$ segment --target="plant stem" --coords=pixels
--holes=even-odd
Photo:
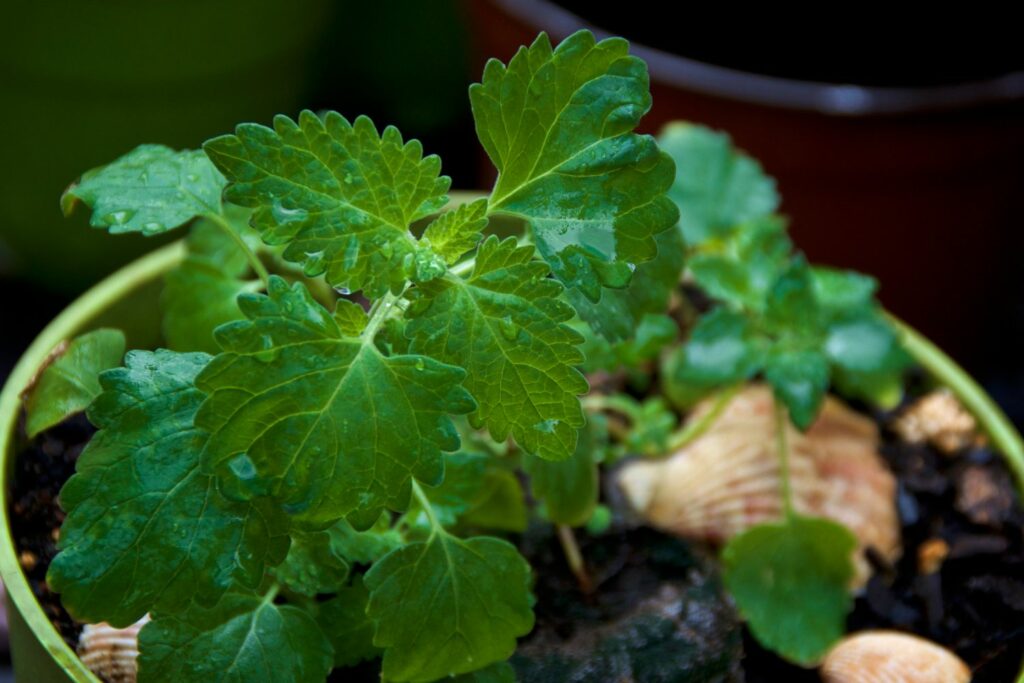
[[[670,451],[678,450],[705,433],[715,422],[741,388],[743,384],[736,384],[720,391],[716,396],[710,410],[699,419],[688,423],[681,429],[671,435],[668,441],[668,447]]]
[[[632,420],[635,419],[638,408],[636,404],[630,399],[619,395],[614,395],[592,394],[584,397],[581,402],[584,409],[595,412],[606,410],[610,410],[618,412],[624,415]]]
[[[424,511],[432,528],[432,535],[444,529],[439,522],[433,510],[429,500],[417,481],[413,478],[412,483],[412,491],[415,497]]]
[[[911,327],[891,314],[885,313],[899,333],[903,346],[914,359],[937,380],[949,388],[969,412],[973,414],[998,450],[1002,452],[1017,477],[1020,486],[1024,488],[1024,441],[1007,416],[976,381],[948,355]]]
[[[395,295],[389,291],[382,297],[374,302],[369,313],[369,319],[366,326],[360,336],[363,340],[364,344],[372,343],[374,338],[380,327],[387,319],[394,309],[396,304],[401,298],[401,294]]]
[[[585,594],[592,594],[594,587],[586,569],[583,558],[572,528],[563,524],[557,524],[556,528],[557,534],[570,569],[576,578],[581,590]]]
[[[268,590],[264,596],[262,600],[262,604],[265,605],[272,603],[276,597],[280,588],[280,584],[274,583]]]
[[[787,439],[788,415],[784,405],[773,397],[773,402],[775,421],[776,443],[777,453],[779,460],[779,474],[785,515],[787,519],[792,517],[794,513],[791,488],[789,458],[789,449]]]
[[[208,213],[203,215],[222,228],[225,232],[245,255],[253,270],[262,281],[265,288],[269,286],[269,273],[264,265],[255,252],[251,250],[238,233],[221,214]]]

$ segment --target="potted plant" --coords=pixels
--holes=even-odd
[[[96,228],[153,235],[189,224],[188,238],[148,256],[91,290],[45,330],[10,378],[2,398],[10,530],[38,503],[51,513],[40,537],[56,558],[5,542],[0,560],[11,598],[14,654],[20,675],[35,680],[93,680],[84,660],[114,677],[138,665],[140,680],[324,680],[329,674],[399,681],[551,679],[626,674],[638,680],[728,680],[739,673],[742,635],[733,602],[762,646],[799,665],[815,665],[842,634],[850,606],[858,539],[840,522],[806,514],[798,496],[799,460],[831,385],[874,405],[898,401],[910,358],[953,390],[1019,474],[1024,468],[1020,438],[985,393],[934,346],[880,311],[869,277],[812,267],[790,249],[772,181],[721,135],[684,123],[667,128],[660,140],[632,132],[651,104],[646,69],[621,39],[600,40],[581,30],[554,48],[544,35],[505,65],[493,60],[470,92],[479,139],[500,173],[491,194],[449,201],[439,162],[394,130],[328,113],[275,118],[273,128],[247,123],[191,152],[147,144],[72,184],[61,201],[66,212],[86,203]],[[653,458],[705,443],[752,391],[769,407],[768,437],[755,445],[770,456],[780,514],[732,534],[723,552],[724,580],[708,551],[649,528],[663,525],[634,484]],[[160,324],[116,330],[141,311],[160,310]],[[67,617],[88,623],[77,658],[68,643],[79,629]],[[804,589],[817,597],[803,604],[790,598]],[[770,387],[744,388],[757,376]]]

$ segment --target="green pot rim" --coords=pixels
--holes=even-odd
[[[8,508],[9,463],[21,407],[21,394],[49,353],[57,344],[86,330],[92,321],[130,293],[155,280],[182,261],[185,255],[185,243],[177,241],[140,258],[106,278],[83,294],[59,314],[39,335],[25,352],[10,375],[0,395],[0,482],[3,487],[0,515],[0,575],[6,587],[10,602],[19,612],[43,648],[72,679],[80,683],[102,683],[84,665],[73,650],[65,642],[36,599],[18,562],[10,527]],[[979,418],[1017,477],[1020,487],[1024,491],[1024,439],[990,397],[957,365],[929,341],[901,322],[894,321],[901,331],[905,342],[914,348],[914,355],[935,378],[952,389]],[[468,192],[452,199],[461,203],[473,197]],[[1024,671],[1017,682],[1024,683]]]

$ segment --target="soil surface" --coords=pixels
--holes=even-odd
[[[849,631],[890,627],[919,634],[953,649],[972,667],[975,683],[1013,680],[1024,654],[1024,515],[1009,472],[997,454],[980,446],[949,456],[927,446],[905,444],[884,428],[892,415],[877,414],[884,433],[883,455],[897,476],[904,553],[894,566],[875,558],[876,571],[848,619]],[[523,641],[515,663],[520,672],[529,672],[538,658],[555,658],[563,668],[579,665],[587,648],[613,650],[627,642],[652,644],[666,663],[667,644],[696,643],[704,679],[753,683],[817,681],[817,673],[791,666],[760,648],[744,630],[736,628],[731,605],[722,597],[711,556],[706,549],[691,547],[647,529],[612,531],[597,539],[577,533],[597,591],[588,597],[578,587],[551,532],[532,528],[519,543],[537,571],[537,629]],[[21,563],[40,602],[69,644],[75,645],[81,627],[70,619],[44,581],[64,516],[58,504],[58,493],[95,429],[79,414],[24,445],[16,461],[11,494],[12,530]],[[379,680],[378,665],[369,663],[354,670],[336,671],[332,681]],[[618,659],[612,665],[644,671],[643,662]],[[742,640],[742,672],[724,662],[735,664]],[[644,678],[622,680],[681,680],[680,678]],[[584,666],[578,680],[591,680]],[[651,615],[664,618],[652,626]]]

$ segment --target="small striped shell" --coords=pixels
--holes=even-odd
[[[138,634],[141,629],[150,619],[148,614],[133,625],[119,630],[105,623],[85,625],[80,636],[77,650],[82,663],[100,678],[108,683],[135,683],[137,674]]]
[[[620,471],[619,482],[632,506],[652,526],[685,537],[722,542],[760,522],[780,519],[783,513],[775,432],[774,406],[770,388],[754,384],[737,395],[705,434],[664,460],[630,462]],[[895,502],[895,480],[878,454],[878,433],[874,422],[850,410],[834,398],[828,397],[817,420],[805,434],[789,425],[787,436],[794,508],[801,513],[828,518],[848,526],[857,536],[861,549],[870,546],[893,560],[900,553],[899,526]],[[862,585],[871,573],[862,553],[858,553],[857,585]],[[701,404],[690,419],[699,419],[710,407]]]
[[[821,677],[824,683],[968,683],[971,678],[971,672],[965,663],[952,652],[929,641],[918,637],[893,631],[867,631],[846,637],[830,651],[822,664]]]

